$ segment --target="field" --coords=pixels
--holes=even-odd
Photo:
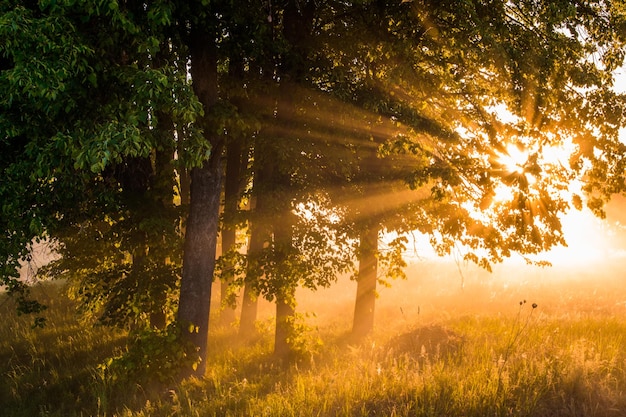
[[[282,366],[271,358],[272,336],[271,304],[263,303],[258,338],[244,342],[237,340],[235,328],[212,328],[210,340],[211,351],[206,378],[175,384],[155,384],[111,379],[100,365],[124,350],[127,334],[81,321],[59,284],[36,285],[34,289],[50,306],[46,313],[48,325],[43,329],[31,329],[31,317],[16,317],[11,300],[0,296],[0,416],[417,416],[626,416],[626,283],[619,273],[624,266],[617,262],[599,267],[542,269],[519,266],[498,268],[490,275],[464,265],[458,273],[456,266],[425,262],[411,266],[408,279],[380,289],[375,332],[365,343],[352,343],[348,337],[356,284],[345,279],[329,290],[299,293],[299,311],[306,314],[307,332],[300,342],[305,353],[297,364]]]

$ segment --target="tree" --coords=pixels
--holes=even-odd
[[[131,201],[119,193],[120,183],[126,182],[128,195],[133,184],[130,172],[141,173],[134,184],[140,188],[147,184],[146,165],[150,165],[149,155],[157,156],[160,174],[164,173],[161,155],[171,147],[174,138],[159,137],[165,130],[162,122],[156,130],[158,113],[177,112],[170,122],[188,124],[194,117],[192,94],[184,86],[170,87],[185,78],[175,67],[150,64],[148,59],[159,47],[155,33],[163,22],[130,19],[134,6],[102,8],[92,4],[62,5],[58,4],[24,5],[5,2],[2,6],[2,73],[0,79],[6,95],[2,102],[1,131],[3,154],[2,168],[8,179],[2,190],[6,219],[27,219],[30,225],[13,220],[4,225],[9,243],[3,245],[3,265],[9,268],[2,278],[15,288],[23,288],[15,280],[15,266],[19,259],[27,257],[29,245],[36,238],[65,239],[68,231],[87,221],[95,223]],[[153,192],[151,201],[162,199]],[[113,221],[123,220],[115,212]]]
[[[200,108],[186,80],[186,53],[179,35],[169,26],[171,11],[161,2],[147,9],[139,2],[120,5],[116,3],[104,8],[91,3],[34,5],[28,7],[3,3],[2,85],[7,94],[2,103],[2,146],[10,150],[1,167],[10,180],[1,188],[7,219],[28,218],[32,226],[16,221],[4,225],[7,232],[3,246],[3,266],[10,270],[2,279],[19,289],[14,272],[18,259],[26,257],[30,241],[45,236],[59,240],[65,251],[73,245],[73,254],[79,254],[81,236],[69,233],[86,225],[89,233],[104,234],[122,241],[111,259],[114,264],[97,264],[87,274],[108,269],[126,286],[133,281],[145,289],[151,273],[158,275],[155,283],[168,276],[176,277],[176,254],[170,254],[171,265],[165,262],[172,241],[162,238],[176,229],[178,221],[158,224],[160,215],[179,216],[169,207],[173,188],[172,161],[176,141],[188,152],[179,156],[191,167],[208,148],[193,123]],[[105,257],[116,241],[106,238],[95,250]],[[153,296],[161,292],[138,294],[151,305],[159,302]],[[167,50],[176,57],[167,64],[163,63],[162,54]],[[124,252],[132,256],[132,263],[119,262]],[[127,286],[116,300],[130,299]],[[158,237],[150,233],[165,225]],[[37,190],[24,195],[22,189]],[[178,128],[178,137],[173,136],[173,128]]]
[[[0,5],[0,88],[6,93],[0,100],[0,161],[4,180],[0,186],[5,234],[0,241],[3,280],[20,298],[23,311],[39,308],[27,299],[27,288],[16,280],[16,268],[34,238],[57,238],[66,250],[78,255],[81,225],[87,236],[107,237],[92,251],[104,260],[90,267],[103,273],[94,283],[103,283],[107,271],[123,281],[120,300],[128,299],[128,285],[154,273],[172,282],[181,275],[177,319],[186,326],[185,337],[199,348],[198,376],[205,372],[211,284],[214,273],[224,158],[238,154],[228,147],[244,138],[252,140],[254,209],[249,219],[251,245],[247,260],[246,289],[277,302],[276,353],[289,355],[296,317],[294,293],[298,286],[326,286],[358,255],[367,299],[362,334],[372,328],[379,232],[418,230],[429,235],[438,252],[445,255],[459,245],[467,250],[464,257],[486,267],[514,253],[534,254],[564,242],[558,215],[582,199],[564,192],[574,178],[585,176],[588,193],[601,193],[588,203],[598,208],[606,195],[623,189],[623,147],[616,138],[623,121],[623,99],[610,91],[611,72],[623,59],[620,8],[609,3],[526,1],[292,1],[281,4],[251,2],[244,8],[227,1],[205,2],[44,3],[24,5],[8,1]],[[183,254],[165,256],[177,250],[181,214],[171,204],[172,190],[178,186],[183,202],[187,169],[191,179]],[[577,151],[569,161],[549,159],[550,150],[570,141]],[[504,163],[511,143],[525,156],[513,170]],[[397,272],[404,242],[398,239],[391,257]],[[385,187],[397,192],[398,201],[380,201]],[[160,303],[146,289],[147,305]],[[229,218],[233,209],[233,192],[228,192]],[[158,228],[167,229],[167,239],[158,240]],[[144,212],[146,203],[160,210]],[[503,120],[501,107],[512,115]],[[358,238],[358,252],[350,243]],[[609,172],[609,183],[600,181]],[[504,188],[510,196],[497,195]]]

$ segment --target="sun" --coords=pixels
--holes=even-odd
[[[535,190],[541,187],[551,190],[555,196],[571,203],[574,195],[583,196],[583,181],[568,174],[569,158],[578,150],[571,140],[566,140],[561,143],[537,148],[530,148],[511,143],[505,146],[505,151],[498,154],[497,162],[501,165],[505,175],[522,176],[528,180],[528,198],[538,198]],[[571,207],[559,216],[567,247],[558,246],[538,257],[557,265],[589,265],[601,262],[610,256],[614,256],[616,251],[611,237],[611,229],[608,223],[596,217],[587,208],[577,209]],[[519,190],[512,186],[500,181],[494,188],[494,203],[505,204],[513,200]],[[536,163],[541,169],[535,172],[529,172],[528,165],[533,154],[537,155]]]
[[[506,145],[505,152],[501,153],[500,152],[496,152],[498,155],[498,162],[503,165],[506,171],[512,173],[523,174],[525,170],[525,164],[527,163],[529,156],[528,152],[520,146],[510,143]]]
[[[501,180],[494,187],[494,201],[501,202],[510,201],[519,190],[512,184],[519,184],[520,179],[524,178],[524,184],[528,186],[527,192],[531,198],[538,188],[550,189],[564,199],[571,200],[573,194],[579,194],[582,188],[581,181],[574,178],[568,166],[571,155],[576,151],[577,147],[571,140],[566,140],[559,143],[530,146],[521,144],[520,142],[510,143],[504,146],[504,152],[495,151],[496,161],[499,167],[497,171]]]

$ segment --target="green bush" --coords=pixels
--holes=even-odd
[[[130,382],[142,385],[162,384],[174,381],[187,370],[194,369],[198,365],[199,359],[196,348],[182,339],[182,328],[176,323],[172,323],[164,329],[145,329],[132,333],[129,337],[131,341],[128,348],[123,354],[109,359],[106,363],[100,366],[107,381],[114,384],[119,383],[125,384]]]

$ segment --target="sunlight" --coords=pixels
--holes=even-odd
[[[585,266],[602,265],[609,261],[626,256],[626,251],[619,245],[620,235],[623,231],[619,224],[615,224],[597,217],[586,208],[582,210],[571,210],[562,218],[563,230],[568,246],[555,248],[541,256],[556,265],[569,266],[576,265]]]
[[[523,174],[525,169],[524,167],[528,160],[529,155],[527,151],[511,143],[506,146],[506,153],[499,153],[499,162],[503,164],[508,172],[522,174]]]

